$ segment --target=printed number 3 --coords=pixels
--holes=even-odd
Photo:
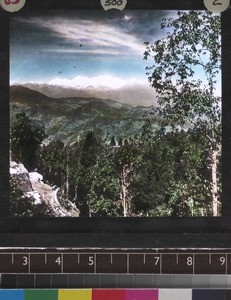
[[[213,5],[222,5],[221,1],[220,3],[219,0],[214,0],[213,3]]]
[[[5,0],[5,3],[6,5],[15,4],[15,5],[19,3],[21,1],[19,0]]]

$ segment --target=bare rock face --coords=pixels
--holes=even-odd
[[[49,215],[56,217],[79,217],[79,211],[76,207],[75,204],[70,201],[67,203],[68,209],[62,206],[59,200],[58,195],[59,188],[58,187],[55,189],[48,184],[43,183],[43,176],[37,172],[30,172],[25,168],[23,164],[18,164],[15,162],[10,162],[10,175],[17,180],[18,186],[23,193],[25,197],[32,199],[35,206],[41,204],[45,204],[49,211]]]
[[[31,183],[29,177],[29,173],[27,169],[25,168],[23,164],[18,164],[15,162],[10,161],[10,175],[17,179],[18,183],[19,183],[19,187],[24,193],[28,193],[33,191]]]

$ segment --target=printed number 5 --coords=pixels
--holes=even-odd
[[[88,265],[90,266],[94,265],[94,258],[95,257],[91,256],[90,255]]]
[[[222,5],[221,1],[220,3],[219,0],[214,0],[213,3],[213,5]]]

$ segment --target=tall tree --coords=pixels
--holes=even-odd
[[[90,203],[90,215],[93,216],[122,216],[122,207],[120,199],[120,183],[117,172],[117,167],[114,162],[114,154],[115,150],[113,145],[109,146],[104,145],[101,149],[101,151],[99,154],[98,161],[92,171],[92,181],[91,190],[89,195]]]
[[[179,11],[176,18],[162,19],[161,28],[167,31],[166,36],[152,44],[145,42],[146,46],[146,50],[144,54],[144,59],[151,58],[154,64],[146,68],[149,82],[156,91],[158,95],[159,108],[157,111],[162,119],[163,126],[171,126],[171,130],[175,130],[178,126],[186,128],[192,127],[200,132],[199,137],[205,141],[208,149],[208,166],[211,176],[211,184],[212,212],[213,216],[218,216],[218,203],[219,185],[218,168],[221,146],[221,100],[217,93],[216,89],[219,82],[221,65],[221,27],[220,16],[211,13],[207,11]]]
[[[93,132],[92,131],[87,133],[81,152],[79,172],[79,177],[77,191],[78,198],[77,199],[77,205],[80,210],[80,215],[83,216],[89,216],[90,209],[89,208],[90,203],[89,194],[91,190],[92,182],[93,170],[97,162],[99,150],[99,144]]]
[[[17,114],[13,119],[11,127],[11,132],[10,136],[11,142],[11,151],[12,159],[21,162],[30,170],[34,169],[36,165],[36,155],[40,145],[43,140],[45,136],[45,132],[44,128],[29,118],[26,113],[22,112]]]
[[[139,146],[134,143],[130,143],[126,140],[123,146],[120,146],[117,150],[114,157],[114,161],[120,184],[120,196],[121,204],[123,208],[123,216],[128,217],[132,216],[132,200],[134,195],[131,186],[137,167],[141,161],[141,156],[139,150]]]

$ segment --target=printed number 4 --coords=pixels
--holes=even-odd
[[[221,0],[214,0],[213,3],[213,5],[222,5],[221,1],[220,3]]]

